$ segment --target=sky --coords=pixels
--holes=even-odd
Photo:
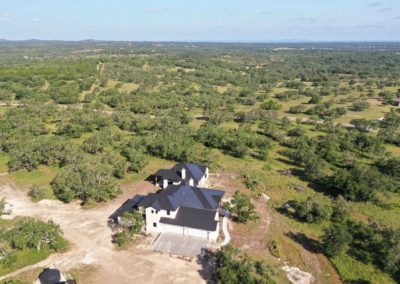
[[[315,41],[400,41],[400,0],[224,0],[64,0],[0,0],[0,39],[17,40],[33,39],[52,40],[82,40],[86,39],[144,41],[211,41],[234,42]]]

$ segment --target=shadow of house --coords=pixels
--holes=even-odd
[[[306,234],[300,233],[289,232],[285,234],[287,236],[294,241],[299,244],[303,246],[303,248],[311,252],[316,253],[322,253],[321,246],[320,242],[316,240],[310,238],[305,235]]]

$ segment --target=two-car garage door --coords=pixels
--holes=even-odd
[[[207,240],[208,236],[208,231],[191,228],[185,227],[176,226],[168,224],[163,224],[164,228],[164,232],[175,233],[192,236],[206,238]]]
[[[187,234],[185,235],[195,236],[197,237],[208,238],[208,231],[202,230],[191,228],[187,228]]]

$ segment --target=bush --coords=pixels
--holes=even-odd
[[[289,108],[288,112],[293,114],[297,114],[302,113],[306,111],[306,107],[303,105],[296,105],[298,106],[293,106]]]
[[[45,194],[43,190],[43,189],[36,185],[33,185],[30,190],[28,194],[30,196],[33,201],[37,201],[41,200],[45,198]]]
[[[265,102],[260,105],[260,108],[267,110],[279,110],[281,107],[281,105],[277,102],[273,100],[269,100]]]
[[[295,210],[295,214],[297,218],[308,223],[314,223],[319,222],[323,220],[329,220],[333,212],[332,207],[328,199],[322,197],[318,195],[316,196],[307,198],[307,200],[299,202],[300,201],[291,201],[291,205]]]
[[[369,108],[370,106],[370,104],[366,101],[357,101],[352,104],[352,109],[353,111],[357,111],[357,112],[365,110]]]

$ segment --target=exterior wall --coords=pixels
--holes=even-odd
[[[146,231],[155,232],[162,232],[164,231],[163,224],[160,223],[160,218],[162,217],[171,218],[175,218],[178,210],[174,211],[170,211],[170,215],[167,215],[167,211],[166,210],[162,210],[158,211],[151,207],[145,209],[146,223]],[[153,226],[153,223],[156,223],[156,227]]]
[[[163,180],[162,181],[162,188],[165,189],[168,185],[168,181],[169,180],[165,179]]]
[[[200,185],[204,184],[207,180],[209,176],[209,171],[207,166],[205,174],[199,182],[199,186]]]
[[[218,238],[219,230],[219,222],[215,231],[209,231],[192,228],[160,223],[160,218],[162,217],[171,218],[175,218],[177,213],[179,209],[175,211],[170,211],[170,215],[167,215],[167,210],[162,210],[158,211],[150,207],[145,209],[146,221],[146,231],[151,232],[160,232],[158,233],[165,232],[174,233],[182,235],[186,235],[198,237],[207,238],[214,241]],[[217,211],[216,214],[215,220],[219,220],[219,214]],[[155,228],[152,223],[156,223],[157,225]]]
[[[217,224],[217,227],[215,231],[210,231],[208,236],[209,240],[211,240],[216,241],[218,237],[219,233],[219,221]]]

